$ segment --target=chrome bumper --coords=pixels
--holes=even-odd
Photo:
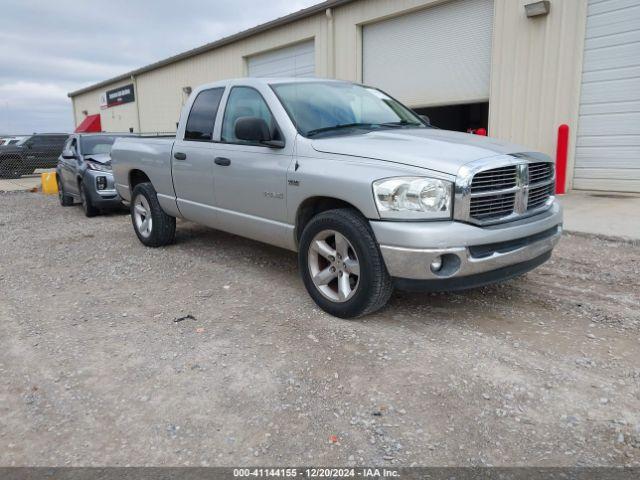
[[[396,222],[370,222],[380,244],[380,249],[390,275],[397,278],[421,280],[434,280],[475,275],[530,261],[550,252],[559,241],[562,231],[562,211],[557,202],[549,212],[523,221],[486,228],[455,222],[426,222],[419,224],[415,222],[404,223]],[[405,246],[391,245],[383,240],[391,238],[391,234],[409,244]],[[439,258],[442,262],[442,268],[432,272],[431,263]],[[426,245],[422,248],[415,244],[420,242]]]

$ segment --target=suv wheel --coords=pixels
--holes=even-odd
[[[371,313],[383,307],[387,302],[393,290],[392,280],[387,271],[376,241],[366,219],[356,211],[345,209],[337,209],[324,212],[312,218],[303,231],[300,242],[299,257],[299,266],[306,289],[318,306],[328,313],[341,318],[353,318]]]
[[[173,243],[175,237],[176,223],[176,219],[166,214],[162,209],[158,201],[156,192],[151,183],[147,182],[136,185],[133,191],[130,210],[134,229],[140,241],[145,245],[151,247],[158,247],[167,245]]]
[[[81,202],[84,212],[87,217],[93,217],[98,215],[99,211],[92,203],[90,194],[87,188],[84,183],[81,183],[79,188],[80,192],[80,196]]]
[[[71,196],[66,194],[64,190],[64,186],[63,185],[58,177],[56,177],[57,184],[58,188],[58,196],[60,204],[62,207],[72,206],[74,202],[72,197]]]

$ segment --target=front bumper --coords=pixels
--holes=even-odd
[[[514,222],[486,227],[481,227],[455,221],[437,222],[404,222],[370,221],[371,225],[379,244],[387,269],[392,277],[397,279],[442,281],[443,286],[450,282],[444,281],[452,278],[471,277],[494,271],[499,275],[491,281],[501,281],[499,270],[506,269],[504,274],[513,270],[507,267],[519,265],[528,265],[550,253],[561,237],[562,229],[562,209],[556,201],[549,210],[541,214]],[[431,265],[437,258],[441,259],[442,267],[436,271],[432,271]]]
[[[93,204],[97,207],[102,208],[115,208],[122,205],[122,200],[115,188],[114,175],[110,172],[104,172],[87,169],[84,174],[83,181],[87,187]],[[98,189],[98,177],[104,177],[106,184],[106,188],[102,189]]]

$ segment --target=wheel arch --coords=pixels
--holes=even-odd
[[[351,203],[338,198],[326,196],[314,196],[306,199],[300,203],[296,212],[295,221],[295,237],[296,247],[298,247],[303,230],[310,220],[316,215],[325,211],[340,208],[350,209],[356,211],[365,218],[367,217],[356,207]]]
[[[130,170],[128,175],[129,189],[131,194],[135,188],[138,184],[147,182],[151,183],[149,176],[143,171],[139,169]]]

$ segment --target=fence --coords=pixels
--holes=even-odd
[[[0,178],[17,178],[38,173],[56,168],[66,136],[57,136],[9,135],[0,136]],[[169,136],[173,137],[176,132],[144,132],[132,134],[113,134],[118,135],[154,137]],[[51,141],[42,141],[42,139],[51,139]]]
[[[55,168],[61,151],[61,141],[45,143],[29,143],[29,136],[13,136],[9,137],[0,137],[2,145],[0,145],[0,178],[17,178],[24,175],[36,174],[36,170]]]

